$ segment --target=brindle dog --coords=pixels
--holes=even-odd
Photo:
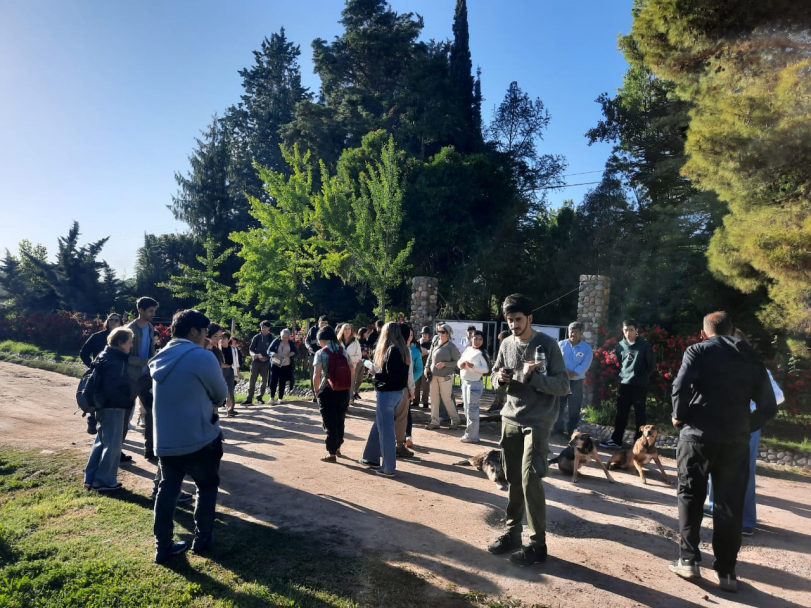
[[[655,443],[659,430],[653,425],[640,426],[642,434],[636,441],[631,449],[624,449],[612,456],[609,462],[609,469],[628,469],[632,465],[636,468],[644,484],[648,483],[642,467],[652,461],[656,463],[665,482],[669,484],[673,483],[668,477],[661,463]]]
[[[615,481],[601,460],[598,452],[596,444],[589,434],[580,432],[576,429],[572,434],[571,439],[568,445],[557,457],[549,460],[549,464],[557,464],[560,471],[564,474],[572,474],[572,482],[576,483],[579,468],[591,460],[595,460],[603,470],[609,482],[614,483]]]
[[[454,462],[453,465],[474,466],[477,470],[484,471],[490,480],[494,482],[501,490],[507,490],[507,481],[503,470],[501,450],[490,449],[474,456]]]

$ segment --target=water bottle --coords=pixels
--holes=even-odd
[[[538,373],[545,375],[547,370],[547,359],[545,351],[542,346],[538,346],[535,351],[534,360],[535,363],[540,365],[536,371]]]

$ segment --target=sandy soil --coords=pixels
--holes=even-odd
[[[492,556],[483,549],[500,529],[507,497],[479,471],[450,464],[480,449],[458,442],[461,431],[425,431],[420,424],[426,422],[426,410],[414,410],[417,461],[399,461],[396,480],[380,478],[354,461],[361,453],[374,413],[373,394],[367,393],[361,404],[350,408],[342,457],[337,464],[322,464],[323,434],[317,409],[309,401],[241,408],[241,416],[223,421],[227,442],[222,471],[220,509],[290,530],[321,535],[327,543],[347,551],[373,551],[389,564],[408,570],[440,590],[479,591],[491,596],[559,607],[594,605],[603,608],[633,606],[675,607],[698,606],[811,606],[811,479],[789,476],[785,478],[758,476],[759,525],[753,538],[744,538],[737,572],[741,581],[739,594],[720,593],[712,577],[710,544],[704,546],[704,581],[695,585],[667,572],[668,561],[677,557],[676,487],[663,483],[651,465],[648,484],[644,486],[636,473],[616,471],[617,484],[610,484],[593,462],[576,485],[553,468],[547,483],[549,560],[530,568],[513,567],[505,556]],[[48,450],[88,450],[92,440],[75,408],[75,380],[52,373],[0,362],[0,396],[4,405],[0,431],[4,444]],[[136,459],[119,478],[131,489],[149,491],[155,467],[141,457],[142,433],[132,431],[125,447]],[[498,425],[485,425],[482,447],[497,445]],[[710,543],[712,521],[706,523],[701,537]],[[663,459],[668,474],[675,477],[674,460]],[[553,439],[553,450],[558,451],[563,444]]]

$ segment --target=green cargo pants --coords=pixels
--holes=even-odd
[[[530,530],[530,544],[545,545],[546,517],[545,493],[541,479],[547,475],[548,467],[547,460],[550,429],[541,427],[520,427],[503,422],[501,439],[502,463],[509,486],[509,500],[506,512],[506,524],[511,531],[521,533],[524,514],[526,509],[528,526]]]

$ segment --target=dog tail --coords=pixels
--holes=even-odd
[[[469,459],[461,459],[463,460],[456,461],[451,464],[453,465],[468,466],[472,466],[472,464]]]

